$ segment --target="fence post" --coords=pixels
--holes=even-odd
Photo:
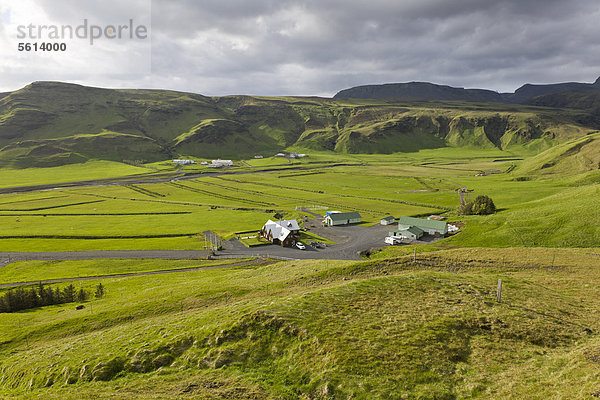
[[[500,303],[501,303],[502,289],[502,279],[498,279],[497,290],[497,302]]]

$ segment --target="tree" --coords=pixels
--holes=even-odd
[[[63,291],[63,302],[74,302],[75,300],[75,288],[72,283],[70,285],[64,288]]]
[[[77,301],[82,302],[86,301],[88,299],[89,295],[87,291],[86,291],[82,288],[81,287],[77,293]]]
[[[72,284],[61,290],[60,288],[44,287],[41,283],[34,287],[27,289],[20,287],[7,291],[4,295],[0,296],[0,313],[11,313],[43,306],[67,303],[77,301],[86,301],[90,296],[89,292],[81,288],[77,291]],[[100,284],[96,296],[100,293],[101,297],[104,293],[104,289]]]
[[[96,288],[95,294],[95,298],[99,299],[103,297],[105,292],[104,289],[103,285],[100,283],[99,283]]]
[[[496,211],[496,207],[493,201],[490,197],[483,195],[477,197],[474,201],[470,202],[463,206],[460,210],[461,213],[467,215],[485,215],[492,214]]]

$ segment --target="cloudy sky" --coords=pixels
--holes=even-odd
[[[278,0],[63,0],[0,0],[0,91],[11,91],[37,80],[59,80],[95,86],[122,88],[158,88],[188,91],[210,95],[243,94],[268,95],[312,95],[331,96],[341,89],[364,84],[416,81],[426,81],[463,87],[477,87],[511,92],[524,83],[545,83],[569,81],[593,82],[600,74],[600,5],[597,0],[564,1],[560,0]],[[67,44],[65,52],[18,51],[19,43],[41,44],[48,41]],[[87,38],[72,37],[48,38],[51,26],[78,28],[85,22],[89,25],[78,32]],[[140,27],[148,31],[144,37],[128,37],[129,29]],[[92,24],[103,31],[103,36],[90,43]],[[123,26],[120,39],[113,37],[118,26]],[[17,37],[23,30],[27,36]]]

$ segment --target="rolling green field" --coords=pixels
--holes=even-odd
[[[85,180],[119,178],[117,177],[146,174],[157,172],[154,168],[148,168],[138,167],[110,161],[101,161],[97,160],[75,165],[68,165],[51,168],[38,168],[14,169],[0,168],[0,188],[9,187],[26,186],[53,183],[60,183]]]
[[[239,260],[98,260],[14,263],[0,268],[1,283],[85,277],[98,277],[72,283],[91,292],[100,281],[106,287],[106,297],[87,301],[80,311],[72,303],[0,315],[0,398],[47,399],[127,398],[254,399],[505,399],[588,399],[600,392],[599,296],[595,281],[600,278],[600,185],[597,171],[578,173],[536,173],[537,154],[526,148],[508,150],[450,147],[387,155],[350,155],[316,152],[297,164],[252,163],[191,179],[167,182],[82,187],[0,195],[0,251],[34,251],[204,249],[204,232],[210,230],[225,238],[244,232],[259,230],[268,218],[314,218],[302,208],[323,214],[325,210],[360,211],[365,225],[377,224],[383,216],[422,216],[439,213],[462,228],[457,234],[417,249],[417,262],[413,262],[413,246],[392,246],[371,253],[371,259],[360,262],[320,260],[265,263],[210,270],[109,278],[101,275],[181,269],[233,263]],[[490,216],[465,216],[457,214],[460,188],[468,188],[471,200],[478,195],[491,195],[499,211]],[[160,167],[116,167],[111,162],[82,173],[82,177],[134,175]],[[69,167],[44,169],[37,183],[62,182],[79,179]],[[495,302],[497,279],[504,280],[503,303]],[[51,285],[64,288],[71,281]]]
[[[174,270],[189,268],[199,268],[223,265],[246,261],[246,259],[234,260],[159,260],[137,260],[107,259],[103,260],[54,261],[29,261],[13,263],[0,269],[0,283],[29,282],[39,280],[64,279],[78,277],[93,277],[117,274],[122,274],[157,271]]]
[[[596,333],[600,328],[595,312],[600,306],[594,281],[599,278],[600,257],[564,248],[550,260],[541,248],[528,255],[528,250],[465,249],[421,253],[414,264],[411,257],[357,263],[334,261],[301,261],[198,272],[85,281],[80,285],[91,290],[99,281],[106,287],[106,297],[85,302],[85,309],[77,311],[73,305],[52,306],[20,313],[0,315],[0,364],[2,393],[10,398],[45,399],[106,398],[210,398],[294,399],[298,398],[417,399],[469,399],[512,398],[516,392],[520,398],[537,399],[555,398],[585,399],[599,390],[600,370],[597,359],[600,343]],[[497,278],[504,279],[503,303],[494,301]],[[68,270],[70,262],[56,263],[56,272]]]
[[[365,224],[375,224],[385,215],[404,216],[444,215],[452,222],[460,222],[465,225],[459,234],[441,241],[439,245],[458,246],[505,247],[522,246],[566,247],[595,246],[600,238],[598,225],[576,217],[584,213],[593,221],[597,221],[598,175],[593,172],[577,175],[530,176],[529,157],[525,151],[502,152],[495,150],[445,148],[397,155],[345,155],[318,153],[309,156],[316,164],[298,164],[301,169],[255,171],[253,167],[242,166],[193,179],[158,183],[79,187],[0,196],[0,248],[5,251],[30,251],[34,249],[75,250],[202,249],[205,231],[209,230],[228,238],[238,232],[259,230],[266,220],[278,213],[287,218],[314,217],[299,209],[316,210],[323,215],[326,210],[359,211]],[[468,188],[470,199],[480,195],[490,195],[500,211],[494,215],[485,217],[456,215],[459,202],[457,189]],[[53,174],[60,176],[67,166],[44,170],[46,180]],[[105,166],[107,174],[118,172],[111,163]],[[75,178],[67,173],[65,180]],[[101,168],[89,173],[98,174]],[[529,175],[523,178],[523,170]]]

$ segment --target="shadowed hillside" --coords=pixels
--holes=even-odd
[[[600,91],[600,77],[593,84],[573,82],[553,84],[526,84],[517,89],[514,93],[498,93],[490,90],[480,89],[467,89],[422,82],[394,83],[390,84],[358,86],[340,91],[333,97],[339,99],[343,98],[366,99],[390,99],[402,101],[443,101],[496,102],[523,104],[530,103],[535,97],[575,91]]]
[[[334,98],[380,99],[391,99],[412,100],[438,100],[470,101],[479,102],[503,102],[503,97],[498,93],[490,90],[457,88],[444,85],[440,85],[424,82],[410,82],[408,83],[398,83],[378,85],[366,85],[343,90],[336,94]]]
[[[181,156],[236,158],[250,157],[256,154],[272,154],[290,147],[346,153],[381,153],[408,152],[448,146],[463,146],[506,149],[512,146],[524,146],[536,153],[564,141],[583,136],[600,127],[600,121],[586,110],[560,111],[538,107],[450,101],[444,102],[401,102],[315,98],[230,96],[213,98],[195,94],[157,90],[110,90],[53,82],[37,82],[6,96],[0,100],[0,167],[25,168],[31,166],[43,167],[85,162],[91,158],[115,161],[134,160],[150,162]],[[485,91],[469,91],[476,100],[489,101]],[[448,94],[443,100],[456,100],[459,96]]]

